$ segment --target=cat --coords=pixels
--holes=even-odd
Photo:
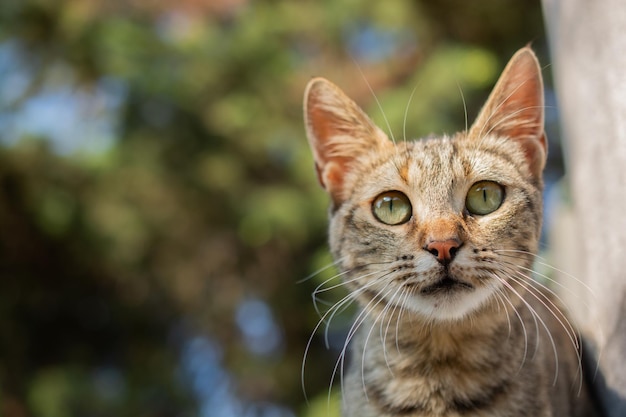
[[[546,161],[547,143],[544,131],[543,81],[537,58],[530,47],[522,48],[512,57],[472,126],[456,135],[393,143],[341,89],[323,78],[312,78],[306,89],[304,103],[305,126],[319,181],[330,197],[329,245],[349,294],[343,302],[357,300],[360,310],[348,335],[352,356],[342,383],[344,417],[490,416],[577,416],[596,416],[582,369],[580,341],[552,290],[531,277],[542,225],[542,172]]]

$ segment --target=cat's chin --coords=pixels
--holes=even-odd
[[[475,287],[469,284],[447,276],[441,280],[424,288],[407,299],[404,306],[415,313],[429,320],[454,321],[463,320],[482,308],[492,296],[492,290],[487,287]]]

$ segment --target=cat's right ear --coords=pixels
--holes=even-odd
[[[323,78],[314,78],[308,83],[304,98],[304,116],[307,135],[313,154],[319,182],[330,194],[335,204],[339,204],[347,198],[347,191],[344,186],[346,176],[358,167],[359,160],[368,150],[379,151],[392,144],[387,137],[370,119],[356,103],[349,98],[334,84]]]

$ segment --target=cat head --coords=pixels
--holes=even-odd
[[[530,48],[523,48],[513,56],[471,128],[450,137],[393,143],[349,97],[323,77],[310,80],[305,93],[304,110],[307,135],[314,157],[318,179],[331,197],[330,224],[330,247],[344,274],[346,284],[364,306],[395,304],[431,319],[457,320],[476,312],[489,303],[502,302],[501,296],[512,292],[520,294],[526,288],[533,255],[537,248],[541,225],[542,172],[546,159],[547,146],[543,125],[544,115],[542,78],[537,59]]]

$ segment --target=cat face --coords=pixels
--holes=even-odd
[[[546,143],[543,131],[543,104],[541,76],[536,58],[529,48],[523,48],[512,58],[474,124],[469,130],[454,136],[393,144],[359,107],[330,82],[320,78],[310,81],[305,97],[305,115],[308,137],[314,154],[319,181],[331,195],[330,244],[334,257],[338,260],[348,287],[366,309],[394,305],[414,312],[432,320],[457,320],[477,312],[488,303],[511,303],[511,294],[524,292],[524,275],[530,271],[532,254],[536,251],[541,225],[541,173],[545,163]]]

